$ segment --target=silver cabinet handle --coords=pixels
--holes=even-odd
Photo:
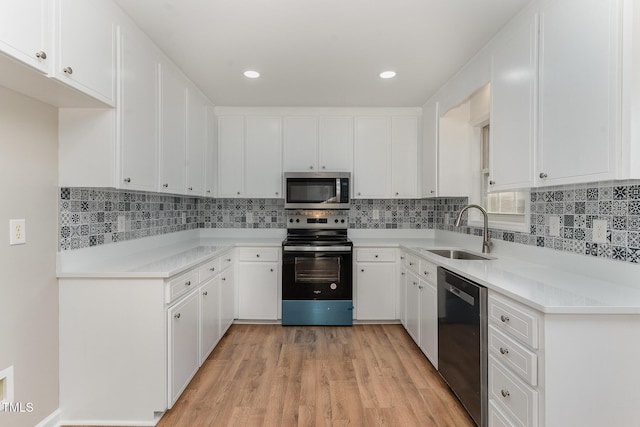
[[[435,190],[430,190],[430,193],[433,194],[435,193]]]
[[[237,192],[237,195],[240,195],[240,192]]]
[[[404,256],[400,256],[400,259],[403,260],[406,258]]]
[[[309,169],[312,170],[315,168],[312,166],[310,166]]]
[[[361,194],[359,191],[358,193],[359,197]]]
[[[231,262],[231,259],[229,258],[224,261],[228,262]]]
[[[73,73],[73,69],[70,67],[65,67],[64,69],[63,67],[63,72],[68,75],[74,74]]]
[[[275,270],[272,268],[271,267],[270,272],[273,272]]]
[[[222,277],[221,279],[222,281],[226,281],[226,277]]]
[[[398,196],[399,194],[399,192],[396,192],[395,195]]]
[[[424,275],[428,276],[429,274],[430,276],[430,272],[426,271],[424,271]]]
[[[509,396],[510,396],[510,394],[508,390],[506,390],[502,389],[501,391],[501,395],[505,398]]]
[[[204,291],[203,294],[205,296],[209,295],[208,294],[208,291]]]
[[[187,287],[191,285],[191,281],[187,281],[186,283],[185,281],[185,286],[187,286]]]
[[[361,268],[361,272],[364,272],[366,270],[362,269]]]
[[[494,180],[490,180],[489,183],[491,185],[495,185],[495,181]]]
[[[500,319],[503,323],[506,323],[510,321],[508,320],[510,320],[508,316],[502,315],[501,314]]]
[[[188,190],[191,191],[193,190],[193,187],[188,187]]]
[[[178,313],[174,315],[174,318],[178,319],[182,316],[180,315],[182,314]]]
[[[376,253],[375,258],[378,258],[380,256],[377,254]]]
[[[279,196],[279,192],[275,192],[276,197],[278,194]]]
[[[212,272],[216,271],[215,270],[215,267],[211,267],[209,270]]]
[[[164,183],[163,186],[164,188],[168,188],[169,184],[168,183]]]
[[[260,254],[256,254],[256,257],[259,258],[260,256]]]
[[[406,273],[405,272],[401,272],[401,274],[403,277]]]
[[[542,172],[539,175],[539,176],[541,179],[545,179],[549,176],[546,173]]]
[[[423,286],[421,285],[418,286],[419,289],[423,289]]]
[[[409,262],[409,266],[413,266],[414,264],[415,263]]]
[[[323,170],[326,169],[326,166],[323,165],[322,168]]]
[[[211,190],[206,190],[206,193],[209,194],[211,193]]]
[[[35,55],[38,59],[42,59],[43,60],[47,59],[47,54],[43,51],[38,51]]]
[[[131,178],[128,177],[124,179],[125,184],[126,183],[130,183],[131,182]]]
[[[412,282],[415,287],[417,284],[417,282],[413,281],[415,282]]]
[[[506,348],[500,347],[500,353],[504,355],[507,355],[509,352],[510,351]]]

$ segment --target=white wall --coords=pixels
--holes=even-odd
[[[11,413],[0,412],[0,426],[32,427],[58,409],[58,290],[55,265],[58,226],[57,183],[58,146],[57,141],[57,109],[4,88],[0,86],[0,180],[2,184],[0,212],[0,264],[2,268],[0,282],[0,372],[12,365],[14,369],[14,401],[33,404],[33,412]],[[26,218],[27,244],[18,246],[8,246],[9,219]]]

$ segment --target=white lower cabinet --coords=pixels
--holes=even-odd
[[[221,297],[221,277],[217,276],[203,284],[199,290],[200,310],[200,363],[202,365],[221,337],[221,308],[222,304]]]
[[[355,300],[356,320],[393,320],[398,318],[396,307],[396,267],[397,253],[395,249],[385,248],[357,248],[355,255],[356,262],[355,287]]]
[[[279,310],[281,303],[280,290],[281,284],[280,248],[239,248],[238,253],[239,262],[238,275],[238,318],[254,320],[277,320],[280,316]]]
[[[420,307],[419,318],[419,334],[420,338],[419,342],[419,346],[423,352],[437,369],[438,363],[437,355],[438,331],[437,296],[437,288],[435,284],[425,280],[421,280],[418,286],[419,292],[419,303]]]
[[[192,292],[176,304],[168,309],[168,337],[169,351],[168,355],[169,373],[169,403],[167,407],[171,408],[200,366],[200,359],[198,343],[199,319],[199,301],[197,292]]]
[[[236,298],[236,290],[235,273],[233,268],[229,268],[221,274],[220,281],[221,281],[220,298],[221,303],[220,312],[220,335],[222,336],[226,332],[233,322],[236,317],[236,309],[237,305]],[[231,256],[224,259],[229,259],[231,263]]]
[[[416,343],[420,343],[420,305],[419,290],[418,286],[420,281],[417,275],[413,271],[409,270],[407,274],[406,287],[406,330]]]

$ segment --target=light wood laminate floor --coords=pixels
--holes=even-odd
[[[278,325],[233,325],[201,368],[179,400],[159,423],[159,427],[208,426],[367,426],[470,426],[474,424],[433,367],[400,325],[356,325],[352,327],[285,327]]]

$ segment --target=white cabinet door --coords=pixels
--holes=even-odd
[[[244,197],[244,117],[240,116],[222,116],[218,118],[218,197]]]
[[[245,319],[276,320],[278,317],[278,309],[279,267],[277,262],[241,262],[239,266],[238,297],[238,318]]]
[[[49,8],[50,2],[46,0],[4,0],[2,4],[2,13],[0,13],[0,50],[16,59],[33,67],[44,73],[48,72],[49,55],[53,54],[50,49],[49,17],[51,12]]]
[[[407,305],[407,268],[402,265],[401,269],[398,286],[399,286],[399,317],[403,326],[406,328],[407,326],[406,303]]]
[[[501,41],[492,56],[490,151],[490,189],[498,191],[513,189],[529,188],[533,186],[534,144],[534,136],[535,116],[534,112],[537,71],[537,26],[535,17],[531,17],[511,32],[501,36]]]
[[[113,106],[115,101],[115,7],[109,0],[58,0],[56,15],[56,44],[54,77],[67,84],[108,104]]]
[[[391,193],[391,154],[391,121],[389,117],[356,117],[356,123],[354,155],[355,156],[354,177],[355,190],[353,198],[389,198]]]
[[[438,141],[439,104],[432,100],[423,107],[422,125],[423,129],[421,176],[421,191],[422,197],[436,197],[437,193]]]
[[[206,149],[205,172],[205,191],[204,193],[206,197],[216,197],[217,193],[217,182],[218,160],[218,130],[217,119],[214,108],[211,106],[206,106],[206,127],[207,131],[206,136]]]
[[[406,330],[416,343],[420,344],[420,294],[418,286],[420,281],[418,277],[413,272],[408,272],[406,282]]]
[[[420,339],[419,346],[427,357],[436,368],[438,367],[437,350],[438,317],[437,308],[437,292],[436,287],[422,280],[418,284],[420,295],[420,300],[419,333]]]
[[[166,66],[161,66],[161,96],[160,173],[160,191],[175,193],[184,193],[185,187],[186,143],[186,98],[187,88],[181,76],[174,70]]]
[[[282,198],[282,150],[281,121],[280,117],[248,116],[246,120],[245,156],[246,168],[245,172],[246,184],[246,197],[261,198]]]
[[[201,287],[199,291],[200,305],[200,365],[202,365],[221,337],[221,304],[220,300],[221,280],[220,275],[210,280]]]
[[[201,95],[194,89],[190,87],[187,90],[187,140],[186,145],[187,149],[186,162],[186,194],[191,195],[204,195],[206,158],[207,150],[207,106],[205,101]]]
[[[540,91],[539,166],[535,173],[539,185],[555,185],[569,183],[598,181],[614,178],[615,157],[620,99],[620,92],[617,87],[619,80],[619,38],[620,1],[591,1],[575,0],[553,1],[543,1],[540,13],[541,36],[540,41]]]
[[[356,315],[358,320],[389,320],[396,319],[395,306],[396,291],[395,282],[395,264],[391,263],[356,263]]]
[[[231,325],[236,317],[236,309],[237,305],[236,294],[236,287],[235,276],[233,266],[230,266],[220,274],[221,283],[220,298],[220,335],[222,336]],[[227,255],[223,255],[223,264],[227,258],[228,259]]]
[[[293,116],[291,117],[285,117],[283,123],[283,141],[284,163],[284,171],[297,171],[310,172],[317,171],[318,167],[317,157],[318,149],[318,126],[316,117],[303,117]]]
[[[168,357],[169,369],[169,385],[168,406],[170,409],[198,369],[200,359],[198,343],[198,331],[199,315],[198,306],[198,292],[193,292],[168,310],[169,351]]]
[[[120,34],[119,89],[118,107],[120,158],[120,176],[116,178],[121,188],[133,189],[147,191],[153,191],[157,190],[158,172],[158,130],[157,115],[159,102],[158,87],[158,62],[152,50],[142,40],[124,32]]]
[[[318,166],[321,171],[346,171],[351,172],[353,169],[353,148],[354,144],[353,133],[353,117],[331,116],[321,116],[318,121],[319,135],[319,149]]]
[[[417,174],[417,155],[418,133],[418,121],[417,117],[408,116],[410,117],[392,117],[392,139],[391,143],[392,151],[392,197],[397,198],[416,198],[418,181]]]

